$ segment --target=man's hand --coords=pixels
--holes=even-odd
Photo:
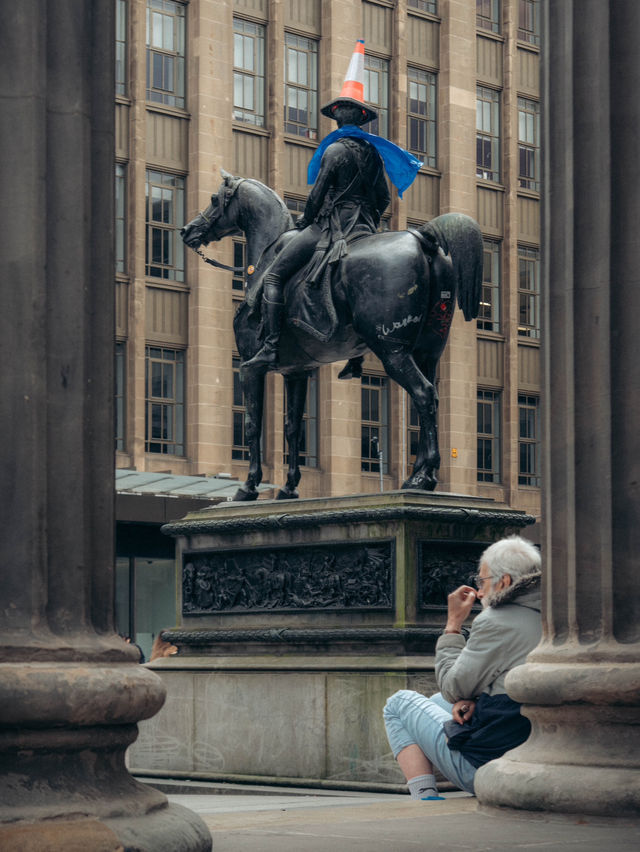
[[[474,712],[476,703],[474,700],[464,699],[456,702],[453,706],[452,713],[454,721],[460,724],[470,721]]]
[[[468,617],[471,611],[472,606],[476,599],[476,592],[471,586],[462,585],[448,596],[448,612],[447,623],[445,629],[446,632],[459,632],[463,623]]]
[[[304,215],[300,215],[297,219],[295,223],[295,227],[300,230],[306,228],[309,224],[305,218]]]

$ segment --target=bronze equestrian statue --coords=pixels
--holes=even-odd
[[[247,241],[245,302],[239,307],[234,320],[235,341],[242,360],[241,379],[246,405],[245,433],[249,446],[250,462],[247,480],[236,494],[234,500],[256,500],[262,476],[260,443],[266,371],[275,369],[284,375],[287,393],[286,436],[289,449],[289,469],[278,499],[297,498],[300,475],[298,456],[309,371],[324,364],[349,358],[341,377],[360,376],[363,355],[370,349],[380,359],[387,374],[410,394],[420,418],[420,435],[413,471],[402,487],[433,491],[440,462],[437,438],[435,372],[448,336],[456,300],[468,321],[477,317],[482,284],[483,243],[477,222],[462,214],[444,214],[418,228],[399,232],[374,233],[389,199],[380,153],[400,192],[409,185],[421,163],[391,143],[363,132],[359,126],[375,117],[375,112],[355,97],[345,97],[345,88],[339,98],[322,108],[338,122],[338,129],[321,143],[315,167],[318,179],[296,228],[281,198],[259,181],[235,177],[223,171],[223,182],[207,208],[180,231],[184,241],[191,249],[242,231]],[[414,161],[397,162],[397,151]],[[309,168],[313,178],[314,159]]]

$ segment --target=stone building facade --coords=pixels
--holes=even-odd
[[[220,183],[220,168],[268,183],[297,212],[307,196],[306,167],[318,143],[334,126],[318,109],[340,91],[356,38],[366,39],[366,99],[381,111],[375,130],[418,155],[425,164],[402,201],[395,193],[383,226],[398,230],[453,210],[477,217],[485,238],[485,279],[480,318],[469,324],[456,312],[449,343],[439,369],[441,470],[439,490],[490,497],[539,516],[540,439],[539,200],[540,183],[539,0],[314,0],[116,0],[116,467],[189,476],[225,474],[244,480],[248,464],[243,432],[244,414],[232,328],[234,310],[242,296],[242,278],[208,266],[182,246],[178,229],[204,207]],[[397,489],[410,471],[418,422],[404,391],[385,376],[377,358],[369,355],[362,381],[337,381],[338,364],[318,369],[307,400],[305,454],[301,496],[312,497],[378,491],[380,461],[372,456],[371,437],[381,440],[384,490]],[[283,381],[269,374],[263,445],[265,481],[281,484],[285,478]],[[240,236],[208,247],[209,256],[235,266],[244,258]]]

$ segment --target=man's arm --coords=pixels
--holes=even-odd
[[[493,612],[485,610],[475,618],[468,641],[458,632],[446,633],[439,638],[436,648],[436,662],[435,671],[437,684],[445,699],[453,703],[465,698],[475,698],[489,686],[502,671],[500,650],[505,640],[504,629],[493,617]]]

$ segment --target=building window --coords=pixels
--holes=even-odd
[[[367,131],[373,134],[388,138],[388,94],[389,72],[389,61],[371,56],[365,54],[364,67],[364,101],[378,112],[378,117],[368,124]]]
[[[501,177],[500,172],[500,92],[481,86],[477,87],[476,160],[477,164],[476,173],[477,177],[487,180],[499,182]]]
[[[240,373],[241,361],[239,356],[233,356],[232,360],[233,376],[232,426],[233,430],[232,460],[248,461],[250,457],[248,444],[245,433],[246,415],[246,410],[245,401],[240,379]]]
[[[126,166],[117,162],[115,169],[115,269],[117,273],[125,274],[126,270]]]
[[[389,399],[388,388],[389,383],[387,377],[378,375],[363,374],[361,381],[361,470],[367,472],[380,472],[379,450],[383,455],[383,474],[388,472],[389,455],[388,450]]]
[[[233,240],[233,266],[246,269],[246,242],[239,240]],[[232,291],[244,293],[244,272],[234,272],[232,280]]]
[[[436,105],[437,101],[436,86],[436,74],[409,66],[407,70],[408,76],[408,104],[407,108],[408,136],[408,149],[429,166],[436,167]]]
[[[539,397],[531,395],[518,395],[519,421],[519,467],[518,484],[538,487],[540,483],[540,461],[539,456],[540,444]]]
[[[518,335],[535,339],[540,339],[540,249],[522,246],[518,246],[519,281],[518,296],[519,302]]]
[[[500,392],[488,390],[478,390],[477,397],[477,481],[482,482],[492,482],[496,483],[500,481]]]
[[[145,384],[146,404],[145,447],[146,452],[184,456],[185,370],[185,351],[162,347],[146,346],[146,380]]]
[[[500,332],[500,294],[501,272],[501,248],[498,242],[483,240],[483,277],[482,292],[477,323],[478,329],[495,332]]]
[[[538,102],[518,97],[519,132],[518,140],[519,158],[519,187],[539,192],[540,186],[540,108]]]
[[[147,59],[147,101],[174,107],[185,108],[185,9],[184,4],[170,0],[147,0],[147,25],[146,29]]]
[[[313,370],[309,378],[302,424],[302,435],[299,448],[299,465],[317,469],[318,463],[318,385],[317,370]],[[288,450],[285,433],[284,440],[284,463],[289,464]],[[286,428],[287,396],[285,383],[284,406],[284,419]]]
[[[494,33],[500,33],[500,0],[476,0],[476,25],[478,29],[484,29]]]
[[[116,0],[115,17],[115,92],[119,95],[126,95],[127,81],[127,77],[126,73],[127,69],[127,7],[126,0]]]
[[[418,450],[420,433],[420,423],[418,413],[412,398],[406,393],[407,419],[407,462],[412,471]]]
[[[317,139],[318,115],[317,101],[318,97],[318,48],[317,41],[285,32],[285,102],[284,129],[287,133],[311,139]]]
[[[146,178],[146,274],[151,277],[180,281],[184,281],[184,244],[179,235],[179,229],[184,225],[184,198],[185,182],[183,177],[147,169]]]
[[[115,447],[117,451],[125,451],[125,414],[126,392],[126,344],[123,342],[116,342],[115,347]]]
[[[265,120],[265,26],[234,17],[234,91],[233,116],[235,120],[263,128]]]
[[[435,15],[437,14],[437,0],[408,0],[408,8],[417,10]]]
[[[540,45],[540,5],[539,0],[519,0],[518,31],[518,39],[533,45]]]

